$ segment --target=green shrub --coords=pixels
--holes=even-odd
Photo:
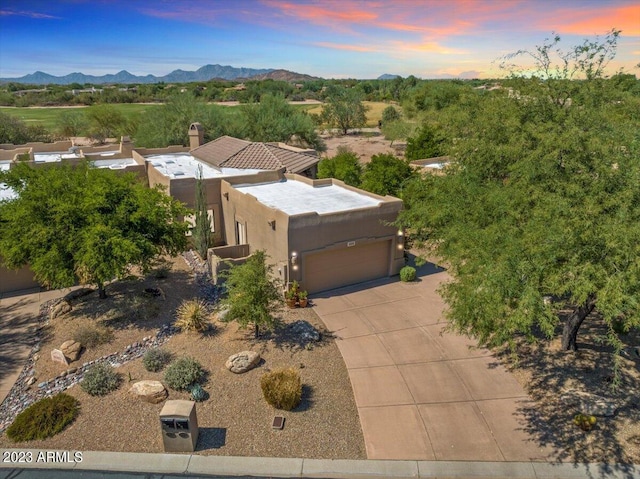
[[[74,340],[80,343],[86,348],[90,348],[111,342],[114,338],[113,331],[109,328],[91,324],[87,324],[79,327],[75,332],[73,336]]]
[[[103,396],[116,389],[120,385],[121,379],[121,375],[116,372],[110,365],[104,363],[100,363],[93,366],[84,374],[84,378],[80,384],[84,391],[93,396]]]
[[[17,442],[28,441],[36,439],[45,439],[53,436],[60,432],[77,417],[79,410],[78,408],[79,404],[78,400],[68,394],[62,393],[55,396],[41,399],[27,408],[18,415],[7,430],[7,435],[12,441]]]
[[[142,361],[144,366],[147,371],[152,372],[158,372],[162,370],[172,359],[172,355],[170,352],[160,348],[155,348],[147,351],[143,356]]]
[[[299,373],[294,368],[286,368],[272,371],[263,375],[261,379],[261,386],[264,398],[273,407],[289,411],[296,407],[300,403],[302,394],[302,385]]]
[[[400,271],[400,277],[401,281],[406,282],[414,281],[416,278],[416,269],[410,266],[404,266]]]
[[[188,356],[184,356],[173,361],[167,368],[164,375],[164,379],[168,386],[175,390],[182,391],[190,390],[192,386],[200,381],[204,376],[204,371],[201,365],[194,359]]]
[[[194,384],[191,388],[190,392],[192,400],[196,401],[197,402],[201,402],[207,399],[209,395],[208,394],[199,384]]]
[[[174,325],[184,331],[204,331],[208,328],[211,312],[204,300],[198,299],[190,299],[182,302],[176,312],[177,319]]]

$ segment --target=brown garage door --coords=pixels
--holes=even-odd
[[[387,276],[389,271],[390,240],[386,240],[312,254],[304,256],[303,273],[304,280],[302,286],[310,293],[322,291]]]

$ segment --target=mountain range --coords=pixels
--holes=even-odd
[[[163,76],[148,75],[144,76],[137,76],[123,70],[115,74],[109,74],[100,76],[88,75],[77,72],[61,76],[55,76],[40,71],[17,78],[0,78],[0,82],[14,82],[26,84],[57,84],[61,85],[75,83],[83,84],[87,83],[96,84],[118,83],[122,84],[133,83],[181,83],[201,81],[207,81],[212,79],[233,80],[241,78],[246,79],[261,75],[266,75],[274,71],[274,69],[266,69],[238,68],[237,67],[217,65],[206,65],[195,71],[175,70],[168,74]]]
[[[119,72],[115,74],[108,74],[100,76],[88,75],[80,72],[76,72],[61,76],[56,76],[40,71],[17,78],[0,78],[0,83],[14,82],[23,84],[40,85],[52,84],[65,85],[74,83],[83,84],[113,84],[158,83],[162,82],[169,83],[183,83],[203,81],[208,81],[213,79],[224,80],[246,80],[250,79],[261,80],[269,79],[293,82],[299,82],[320,79],[316,77],[281,69],[258,69],[207,64],[195,71],[188,71],[177,69],[164,76],[157,76],[149,74],[144,76],[136,76],[125,70]],[[377,78],[385,81],[398,77],[398,75],[384,74]]]

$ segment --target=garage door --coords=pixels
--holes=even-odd
[[[304,280],[301,286],[311,293],[322,291],[365,281],[388,276],[390,260],[390,240],[370,243],[313,254],[305,255],[303,265]]]

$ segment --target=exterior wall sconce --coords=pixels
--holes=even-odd
[[[297,262],[298,256],[296,252],[292,252],[291,255],[291,264],[293,265],[297,265]]]
[[[269,226],[274,230],[276,229],[276,220],[272,220],[268,221]]]
[[[402,230],[398,230],[397,235],[398,237],[402,237],[403,236],[403,232]]]
[[[228,202],[229,198],[229,194],[228,192],[224,192],[223,195],[226,199]]]

